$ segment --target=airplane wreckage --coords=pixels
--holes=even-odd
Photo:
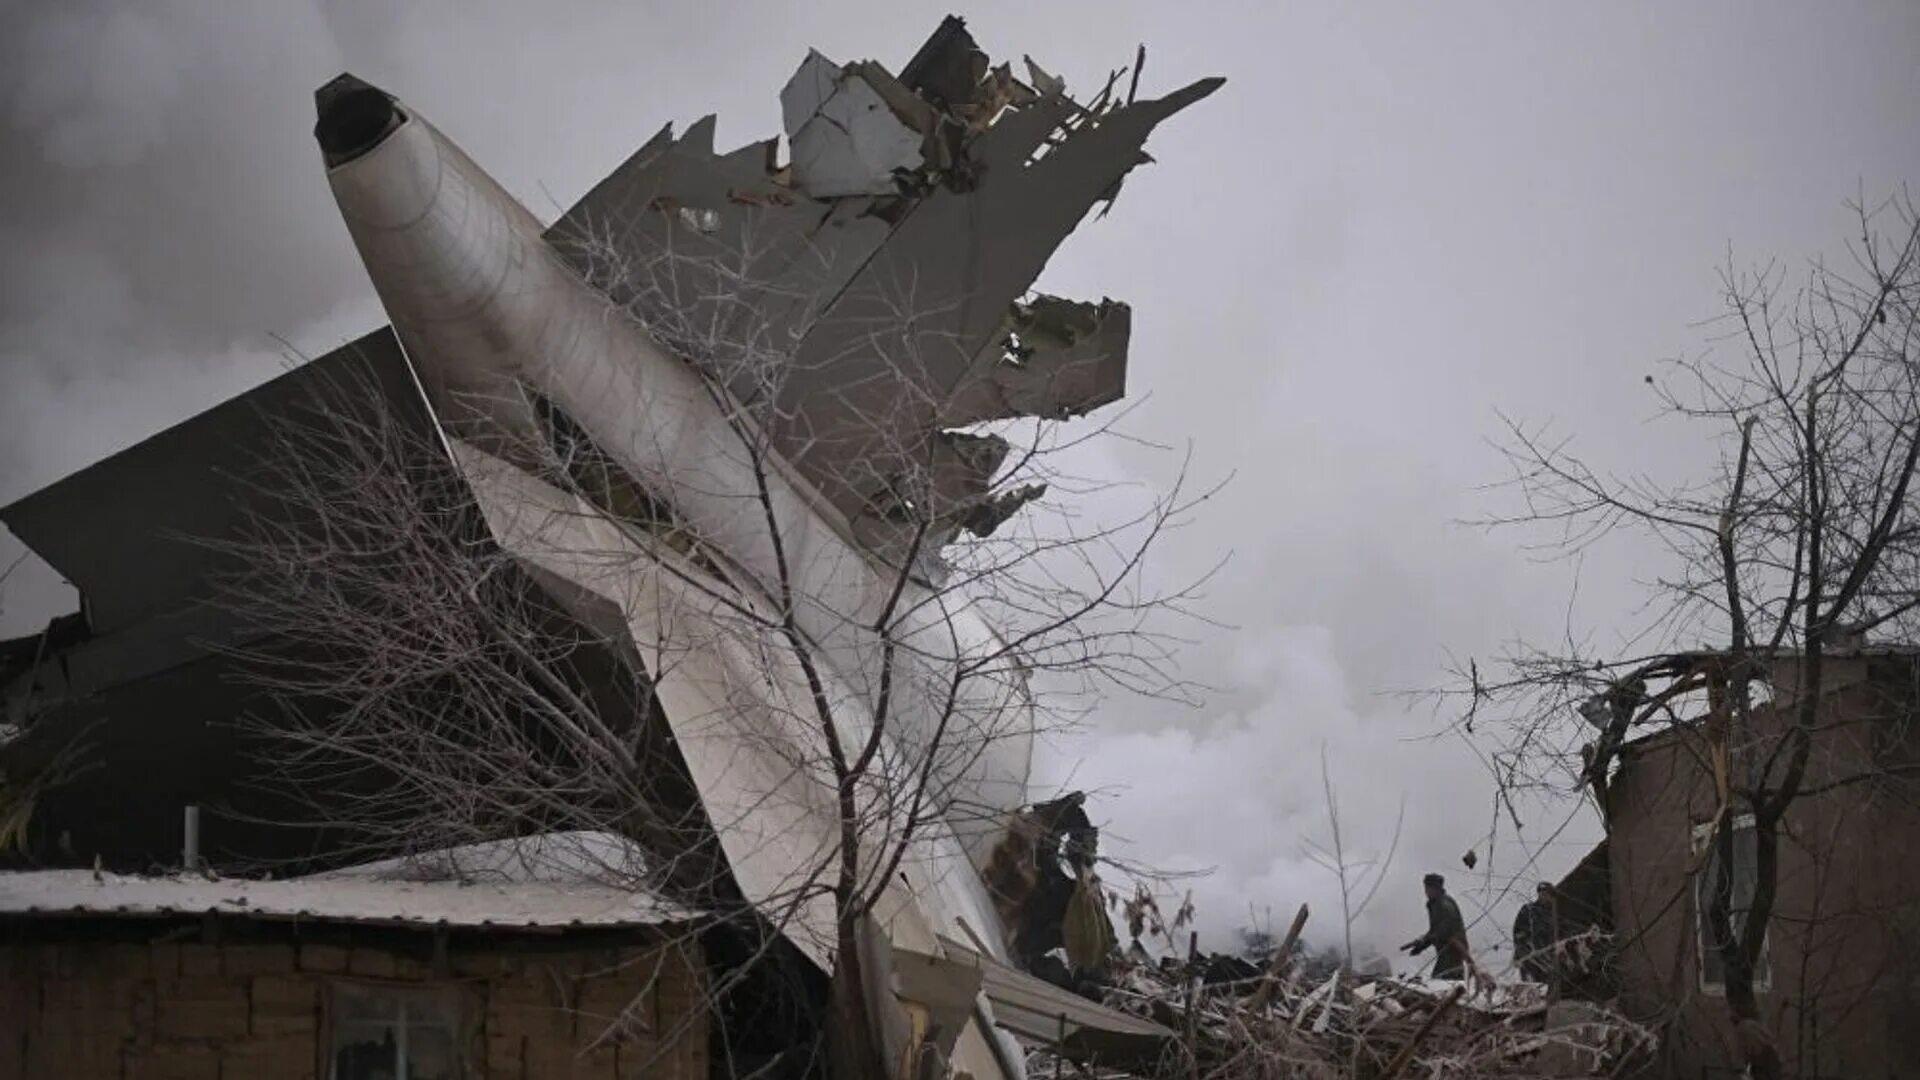
[[[392,325],[0,512],[12,530],[79,588],[87,610],[0,657],[2,673],[42,705],[85,701],[180,664],[197,646],[245,632],[204,602],[210,555],[153,544],[153,530],[204,536],[230,517],[207,481],[258,448],[258,417],[348,358],[367,366],[380,393],[414,401],[468,486],[494,542],[581,622],[610,629],[649,684],[739,893],[820,971],[831,972],[841,943],[830,891],[788,899],[846,840],[831,778],[792,763],[819,752],[797,700],[829,701],[837,739],[891,761],[922,762],[952,812],[908,827],[901,812],[861,813],[856,850],[907,849],[876,893],[866,951],[912,1020],[885,1048],[936,1046],[956,1074],[1019,1077],[1023,1058],[1008,1031],[1045,1042],[1159,1040],[1165,1029],[1077,997],[1020,969],[1052,944],[985,875],[1048,895],[1054,939],[1067,895],[1005,861],[1009,821],[1028,830],[1025,850],[1059,850],[1028,790],[1034,704],[1017,661],[957,677],[1008,648],[940,556],[964,532],[987,537],[1041,491],[993,485],[1012,448],[982,427],[1019,418],[1072,419],[1123,397],[1130,310],[1030,293],[1048,257],[1089,212],[1112,203],[1155,126],[1222,85],[1210,77],[1159,98],[1138,97],[1139,66],[1084,105],[1029,60],[1022,78],[990,61],[951,17],[897,75],[870,61],[843,65],[811,52],[780,94],[789,158],[774,139],[716,153],[713,118],[659,133],[551,225],[544,225],[415,109],[346,73],[317,90],[317,138],[337,206]],[[552,428],[554,413],[698,543],[675,546],[540,476],[517,451]],[[40,800],[73,851],[151,852],[127,839],[168,814],[139,810],[146,777],[121,774],[122,823],[97,823],[107,771]],[[674,252],[671,275],[648,275],[658,252]],[[768,453],[743,453],[743,433]],[[793,641],[821,662],[800,664]],[[184,787],[153,795],[151,811]]]
[[[742,698],[741,687],[760,683],[773,698],[806,682],[770,629],[758,656],[730,656],[727,610],[790,594],[797,630],[823,658],[839,740],[859,748],[885,708],[881,753],[931,765],[953,804],[1005,818],[1026,804],[1032,704],[1023,677],[959,678],[970,659],[1004,647],[961,592],[937,585],[939,552],[960,528],[987,534],[1032,491],[989,494],[1009,444],[965,429],[995,419],[1075,416],[1121,397],[1128,309],[1025,296],[1050,254],[1092,207],[1113,197],[1155,125],[1220,85],[1206,79],[1162,99],[1076,103],[1034,67],[1031,83],[991,67],[957,21],[949,21],[896,78],[873,62],[841,66],[813,52],[780,95],[793,160],[778,168],[775,140],[716,155],[710,118],[676,138],[665,130],[547,228],[420,115],[347,74],[320,89],[318,135],[341,214],[411,363],[502,546],[624,622],[638,655],[680,658],[649,674],[738,886],[750,901],[774,906],[843,842],[842,815],[820,779],[788,767],[818,735],[796,728],[791,704]],[[909,845],[878,916],[890,948],[964,967],[1009,959],[1000,916],[980,874],[995,832],[933,820],[902,842],[905,821],[861,814],[863,851]],[[639,488],[666,504],[731,572],[718,578],[648,547],[616,520],[558,493],[493,451],[540,426],[526,387],[571,419]],[[778,340],[773,371],[609,315],[633,283],[621,255],[690,248],[729,252],[751,293],[699,280],[699,259],[679,258],[671,326],[751,321],[728,339]],[[971,1016],[945,1025],[954,1067],[978,1076],[1020,1071],[985,997]],[[817,891],[778,923],[794,945],[825,968],[837,961],[833,898]],[[777,467],[757,467],[741,449],[740,424],[763,428]],[[909,537],[901,518],[931,523],[930,535]]]
[[[1086,105],[1035,64],[993,66],[951,16],[899,73],[810,53],[780,94],[786,137],[716,154],[713,118],[658,135],[546,227],[420,114],[388,93],[344,73],[318,90],[316,135],[339,211],[392,324],[0,510],[0,519],[80,590],[84,610],[0,647],[0,912],[11,918],[193,914],[216,942],[215,917],[437,924],[436,966],[450,921],[546,935],[695,916],[698,896],[660,893],[659,852],[595,821],[503,822],[478,845],[446,845],[402,806],[400,832],[421,831],[394,881],[373,875],[350,840],[289,830],[276,815],[326,798],[279,802],[229,732],[250,703],[243,658],[269,629],[219,596],[232,534],[277,504],[248,467],[288,448],[288,418],[342,390],[375,401],[453,474],[484,535],[457,538],[498,552],[565,618],[611,646],[613,679],[643,684],[645,701],[617,735],[671,746],[659,762],[723,865],[697,887],[743,911],[764,938],[702,938],[715,972],[760,954],[789,965],[758,981],[717,976],[716,1012],[753,1002],[719,1030],[714,1075],[798,1076],[821,1072],[805,1042],[845,1021],[811,1001],[803,1021],[761,999],[770,984],[816,992],[853,958],[878,1062],[846,1074],[1015,1079],[1070,1059],[1081,1076],[1611,1075],[1652,1038],[1604,1009],[1309,972],[1292,951],[1307,912],[1262,965],[1181,948],[1144,891],[1124,905],[1134,944],[1120,951],[1096,877],[1097,836],[1078,792],[1036,803],[1028,782],[1035,707],[1020,658],[943,556],[963,533],[989,538],[1041,490],[1003,481],[1012,446],[986,426],[1021,419],[1070,420],[1124,396],[1129,308],[1030,293],[1048,257],[1090,211],[1111,205],[1157,124],[1220,87],[1207,78],[1157,100],[1137,97],[1142,54]],[[822,744],[859,749],[877,765],[845,806]],[[825,887],[844,843],[862,855],[857,919]],[[590,445],[590,477],[568,480],[532,449]],[[292,865],[313,876],[240,878],[262,864]],[[403,910],[356,908],[417,884]],[[215,843],[200,846],[201,802],[217,817]],[[1140,947],[1147,927],[1170,954],[1156,961]],[[312,572],[280,551],[279,573]],[[172,861],[185,806],[185,852]]]

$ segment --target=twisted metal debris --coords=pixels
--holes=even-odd
[[[1150,961],[1136,951],[1131,962],[1117,971],[1104,996],[1107,1005],[1155,1021],[1178,1033],[1154,1060],[1066,1062],[1047,1050],[1036,1050],[1027,1061],[1030,1076],[1062,1076],[1069,1070],[1084,1080],[1131,1077],[1153,1080],[1455,1080],[1483,1077],[1548,1078],[1617,1076],[1652,1053],[1657,1041],[1653,1032],[1603,1005],[1580,1001],[1552,1001],[1544,986],[1423,981],[1392,976],[1368,977],[1340,969],[1321,977],[1296,964],[1289,943],[1265,972],[1241,962],[1190,953],[1186,960]]]

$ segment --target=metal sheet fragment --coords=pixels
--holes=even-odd
[[[875,64],[840,66],[812,51],[780,96],[792,150],[792,178],[796,188],[815,199],[896,194],[900,186],[899,175],[918,169],[924,160],[923,145],[933,126],[934,112]]]

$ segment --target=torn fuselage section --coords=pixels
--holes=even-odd
[[[988,60],[958,18],[948,18],[897,76],[873,60],[842,64],[811,51],[780,95],[791,160],[783,166],[774,140],[716,154],[710,116],[678,136],[665,129],[555,223],[546,237],[567,259],[672,350],[727,388],[804,478],[844,515],[859,540],[884,556],[917,530],[899,528],[903,510],[920,523],[919,546],[936,550],[960,531],[989,532],[1035,495],[1001,491],[1018,480],[996,475],[1007,454],[980,452],[977,432],[958,439],[957,430],[992,421],[1080,416],[1123,396],[1130,314],[1121,302],[1083,303],[1029,292],[1046,261],[1091,209],[1111,199],[1158,123],[1221,85],[1208,78],[1160,99],[1122,100],[1112,82],[1090,105],[1073,101],[1062,82],[1028,60],[1024,78]]]

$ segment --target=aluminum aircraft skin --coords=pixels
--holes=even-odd
[[[830,897],[791,901],[796,882],[828,865],[839,841],[839,815],[826,777],[792,762],[820,757],[801,671],[777,635],[739,617],[741,610],[771,612],[785,564],[800,631],[827,665],[828,693],[843,740],[857,747],[874,722],[884,642],[873,626],[893,602],[898,650],[883,753],[911,762],[925,753],[950,705],[931,688],[960,687],[944,740],[962,746],[936,779],[974,819],[998,820],[1026,802],[1034,703],[1017,664],[994,664],[1001,676],[954,679],[958,667],[1005,650],[1002,640],[961,593],[914,573],[895,602],[898,575],[846,509],[858,502],[788,456],[758,470],[744,449],[725,387],[664,347],[583,274],[535,217],[419,113],[347,74],[320,90],[318,135],[338,208],[408,360],[499,542],[535,570],[575,587],[560,599],[623,626],[643,663],[744,894],[773,913],[794,944],[826,968],[836,940]],[[991,836],[956,819],[922,825],[876,915],[894,947],[939,956],[943,940],[974,941],[1005,962],[1005,932],[980,873]],[[514,463],[513,444],[540,431],[535,394],[562,412],[641,488],[662,501],[725,561],[725,580]],[[807,130],[808,159],[840,199],[889,185],[899,156],[922,145],[896,132],[871,179],[858,168],[873,146],[834,159],[833,125]],[[1117,397],[1124,366],[1125,305],[1100,305],[1119,339],[1095,360],[1062,348],[1059,385],[1075,385],[1085,408]],[[1174,98],[1114,110],[1139,130],[1108,138],[1111,177],[1088,169],[1085,203],[1116,188],[1154,122],[1218,85],[1210,82]],[[984,1000],[953,1051],[953,1063],[980,1076],[1017,1074],[1018,1063]],[[815,53],[802,69],[826,103],[839,91],[834,68]],[[885,851],[901,823],[878,814],[861,840],[864,850]],[[1024,294],[1045,253],[1008,275],[1007,299]],[[968,344],[964,365],[1005,337],[994,315],[993,337]],[[1068,116],[1057,94],[1042,103]],[[930,438],[950,438],[930,417]],[[1072,411],[1044,399],[1032,408]]]
[[[800,627],[846,683],[863,691],[877,681],[880,638],[870,630],[896,578],[845,538],[824,500],[784,469],[767,476],[776,527],[769,527],[757,496],[758,475],[721,407],[695,370],[662,350],[550,250],[537,220],[454,145],[420,117],[396,107],[391,128],[374,145],[328,170],[339,208],[401,342],[463,458],[498,463],[481,488],[508,495],[497,478],[512,467],[485,451],[489,427],[513,436],[537,430],[522,385],[537,389],[585,430],[602,450],[650,492],[663,494],[699,535],[768,592],[778,579],[774,541],[776,531],[793,575]],[[975,613],[911,580],[900,607],[909,624],[898,636],[914,644],[908,663],[955,665],[995,640]],[[1031,708],[1020,682],[969,679],[961,692],[991,693],[956,710],[968,720],[1006,726],[1005,712]],[[568,551],[605,555],[586,540],[553,535],[597,519],[592,511],[551,515],[529,534],[553,560]],[[888,723],[902,743],[924,742],[937,719],[932,698],[910,694],[895,700]],[[974,873],[941,873],[947,889],[972,894],[978,902],[960,905],[979,919],[992,910]],[[1008,809],[1024,800],[1024,761],[1001,778]],[[590,581],[625,612],[635,599],[606,585],[607,570]],[[858,740],[866,718],[847,708],[847,739]],[[694,651],[691,643],[667,642],[652,649],[680,658]],[[932,673],[913,673],[901,686],[932,685]],[[766,877],[769,892],[793,879],[782,871]],[[620,560],[629,573],[650,564],[650,557]],[[831,949],[832,934],[805,947]]]

